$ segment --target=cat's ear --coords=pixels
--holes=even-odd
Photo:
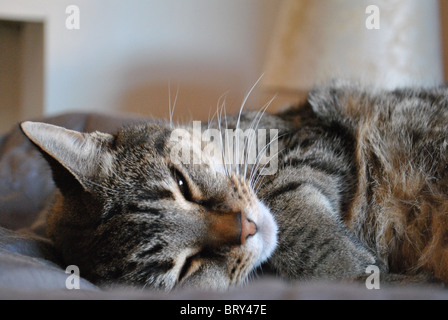
[[[110,166],[112,157],[110,153],[110,146],[114,139],[112,135],[98,132],[90,133],[83,133],[48,124],[36,122],[28,122],[22,122],[20,126],[25,135],[46,155],[47,155],[68,171],[85,187],[83,181],[97,175],[103,170]]]

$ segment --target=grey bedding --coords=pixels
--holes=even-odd
[[[66,273],[55,251],[48,240],[35,234],[43,236],[42,219],[39,214],[48,203],[55,188],[47,165],[40,155],[24,137],[17,126],[13,128],[5,135],[0,137],[0,299],[258,299],[391,299],[448,299],[448,291],[437,287],[393,287],[382,286],[380,290],[368,290],[364,284],[342,283],[290,283],[268,276],[263,276],[243,288],[226,292],[204,292],[188,290],[180,290],[167,294],[121,287],[101,289],[81,278],[80,290],[68,290],[66,286],[67,278],[71,275]],[[111,116],[92,114],[66,114],[59,116],[43,119],[43,121],[86,132],[95,131],[113,132],[120,126],[146,120],[135,117],[121,115]],[[29,233],[32,228],[36,233]]]

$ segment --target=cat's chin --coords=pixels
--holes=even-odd
[[[262,244],[262,248],[259,257],[258,261],[258,265],[266,261],[273,253],[277,246],[277,234],[278,230],[277,225],[269,209],[260,201],[258,201],[259,210],[260,214],[258,221],[258,231],[260,240]]]

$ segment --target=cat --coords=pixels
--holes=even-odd
[[[220,163],[217,155],[204,154],[201,142],[185,141],[191,153],[201,155],[201,164],[180,163],[173,158],[171,133],[178,127],[169,122],[155,121],[121,129],[114,135],[99,132],[82,133],[42,123],[26,122],[21,124],[22,131],[38,148],[50,165],[59,193],[48,213],[47,232],[66,264],[77,265],[85,278],[99,285],[124,284],[160,290],[188,287],[223,290],[245,284],[258,267],[266,265],[281,277],[292,280],[336,280],[364,278],[368,266],[376,266],[391,279],[435,279],[448,283],[448,89],[443,87],[398,89],[393,91],[371,89],[345,82],[335,82],[312,89],[305,102],[273,115],[247,111],[209,123],[207,127],[232,129],[247,128],[278,129],[278,170],[273,174],[260,177],[260,166],[246,164],[246,171]],[[186,131],[191,132],[191,127],[184,125]]]

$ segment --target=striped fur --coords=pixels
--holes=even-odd
[[[269,257],[268,264],[279,275],[289,279],[332,279],[363,278],[369,265],[378,265],[392,282],[429,280],[435,278],[448,283],[448,104],[448,92],[446,88],[397,90],[392,92],[365,90],[356,85],[336,83],[312,90],[306,103],[275,115],[265,114],[255,127],[279,130],[279,171],[263,178],[252,175],[261,168],[251,165],[242,170],[222,168],[209,157],[200,165],[174,166],[169,156],[173,146],[169,138],[174,127],[170,123],[156,122],[123,129],[114,135],[73,133],[61,128],[49,128],[44,125],[22,124],[23,131],[38,147],[51,165],[55,181],[60,191],[49,213],[48,232],[67,264],[77,264],[85,277],[99,284],[123,283],[168,291],[178,286],[223,289],[245,283],[255,269]],[[244,112],[208,123],[209,128],[253,128],[259,113]],[[257,223],[257,234],[242,238],[242,219]],[[79,145],[88,146],[92,151],[88,166],[80,156]],[[192,144],[193,152],[201,152],[200,146]]]
[[[283,160],[284,167],[273,181],[274,188],[266,186],[263,195],[266,199],[275,198],[269,202],[280,226],[280,246],[272,259],[273,265],[288,277],[301,278],[303,274],[313,277],[322,274],[330,279],[365,272],[366,264],[377,264],[386,272],[408,276],[412,283],[413,278],[426,275],[420,279],[438,279],[448,283],[448,174],[448,92],[446,88],[397,90],[392,92],[365,90],[357,86],[342,83],[315,89],[310,95],[307,103],[299,108],[292,108],[279,117],[297,125],[289,135]],[[334,247],[333,237],[343,236],[344,232],[356,247],[365,249],[361,253],[341,242],[341,246]],[[360,257],[360,265],[345,266],[336,274],[328,268],[336,268],[347,254],[355,261]],[[337,222],[329,229],[322,229],[323,220],[333,216]],[[291,218],[297,215],[302,218],[297,225],[291,225]],[[283,262],[288,252],[293,263],[286,266]],[[318,207],[326,202],[325,214]],[[302,234],[303,229],[303,243],[298,240],[297,234]],[[318,195],[326,200],[314,199],[311,194]],[[284,206],[285,201],[291,201],[296,204]],[[286,252],[281,251],[282,241]],[[314,253],[309,256],[310,246]],[[287,233],[293,235],[288,240]],[[296,276],[298,267],[300,275]]]

